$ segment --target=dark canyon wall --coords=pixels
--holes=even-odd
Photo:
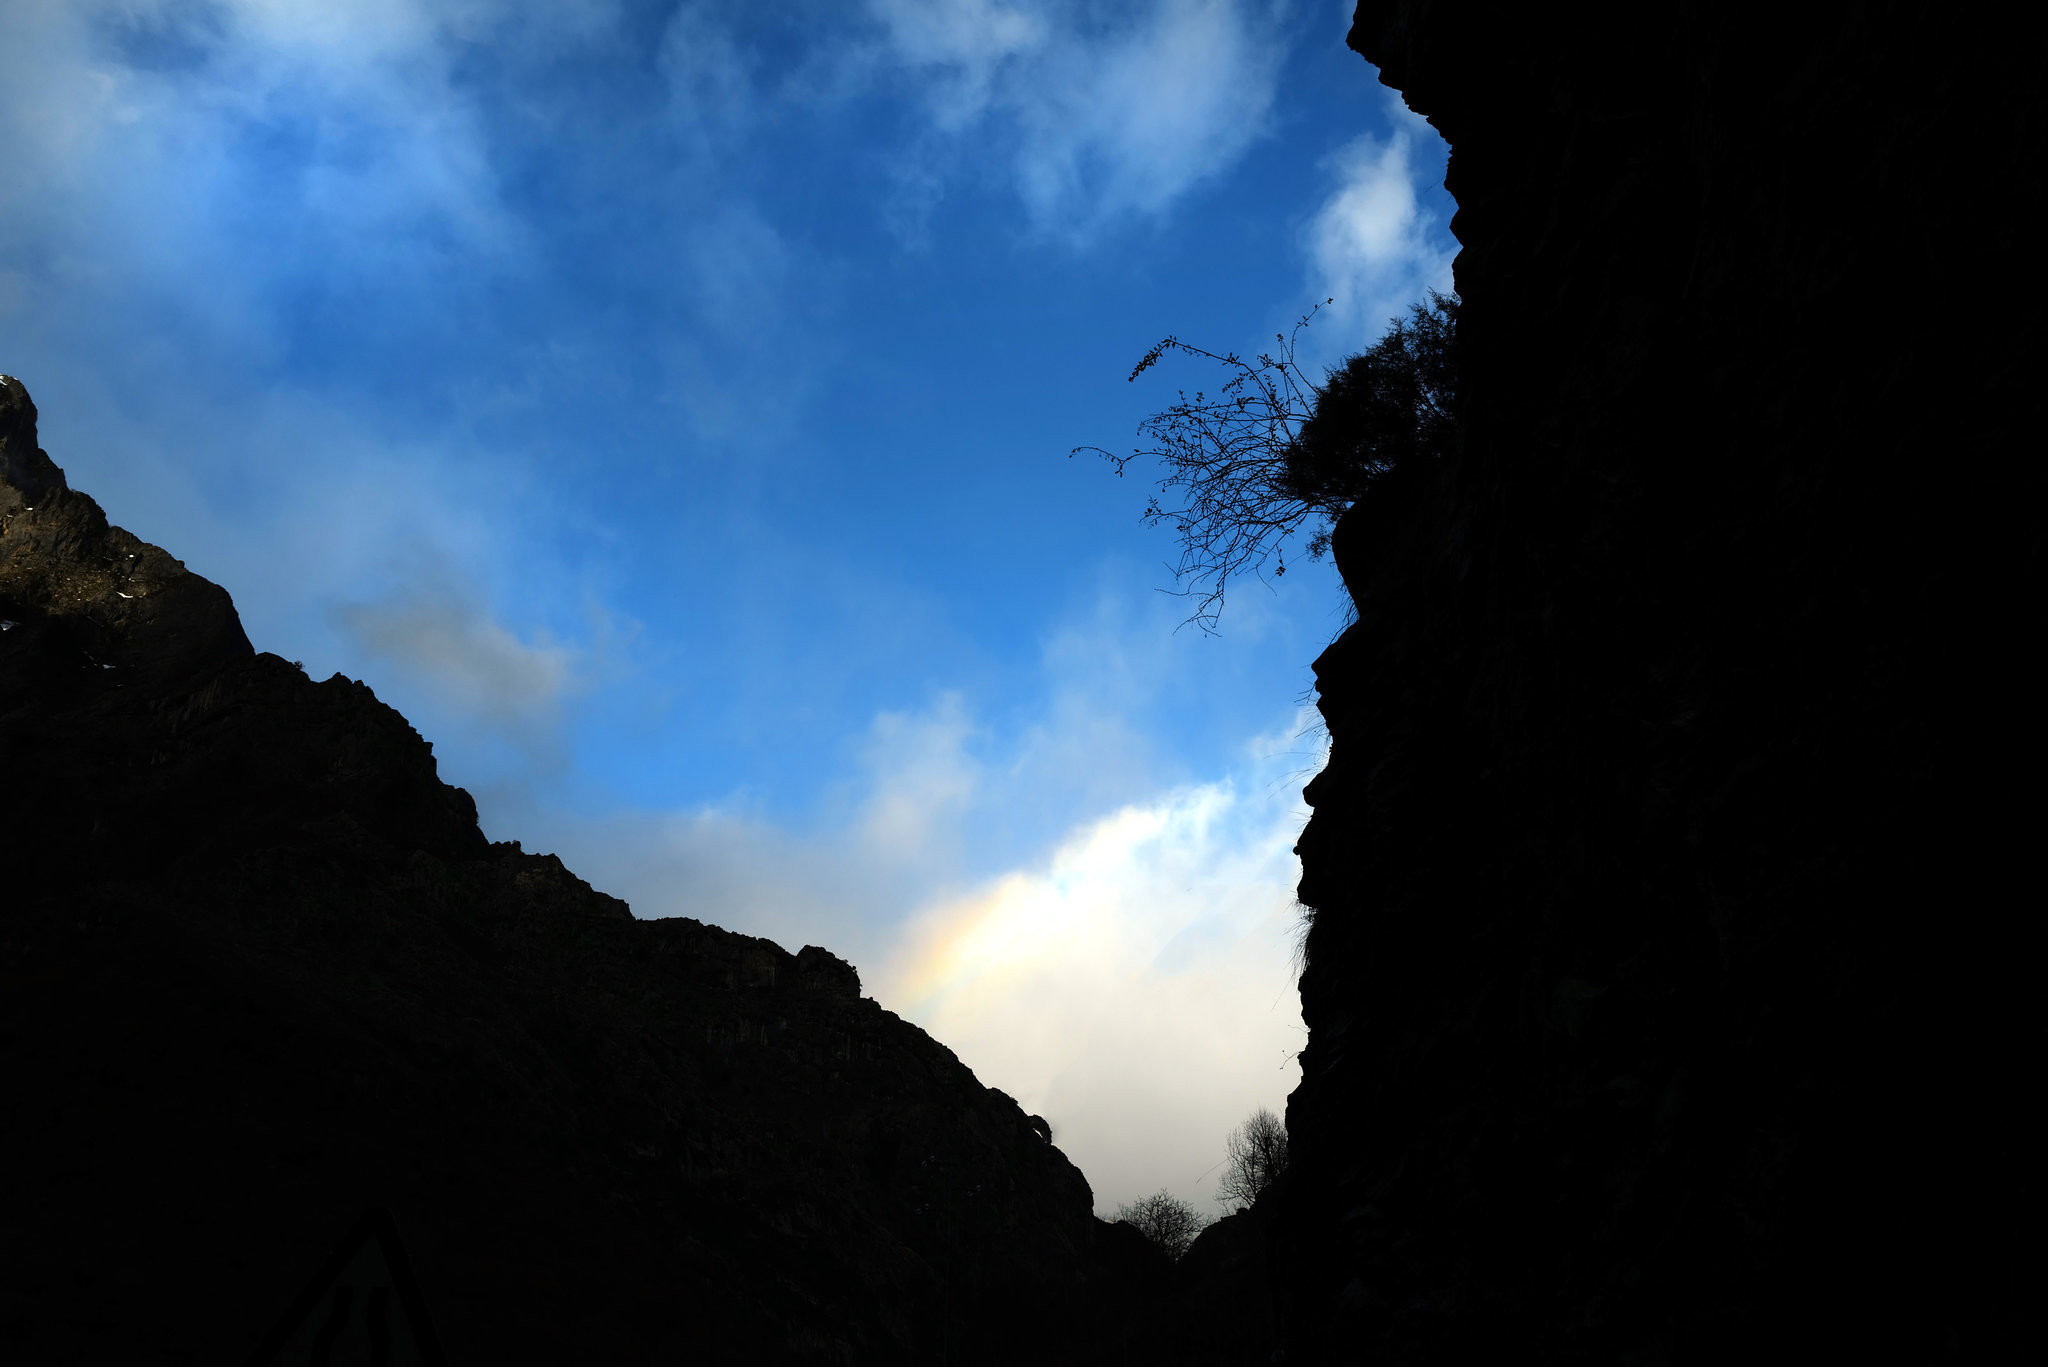
[[[1134,1291],[1162,1280],[1166,1264],[1134,1231],[1095,1220],[1087,1182],[1007,1096],[983,1087],[949,1050],[861,995],[856,971],[820,948],[797,953],[687,919],[640,921],[549,858],[484,840],[468,795],[439,781],[430,746],[360,682],[310,679],[288,661],[252,650],[226,593],[117,527],[37,447],[34,409],[20,383],[0,376],[0,1070],[6,1089],[0,1136],[0,1359],[20,1363],[241,1362],[345,1229],[370,1205],[392,1208],[455,1362],[1040,1362],[1114,1344]],[[365,1325],[334,1360],[366,1360]]]
[[[2033,1109],[2040,736],[2040,349],[2043,87],[2028,39],[1991,7],[1642,5],[1626,10],[1398,1],[1360,5],[1350,41],[1452,144],[1466,423],[1459,455],[1397,474],[1342,521],[1335,550],[1360,618],[1316,665],[1334,754],[1311,788],[1301,898],[1315,911],[1301,993],[1311,1038],[1288,1116],[1295,1158],[1273,1255],[1292,1361],[1631,1363],[2012,1361],[2038,1316],[2039,1133]]]

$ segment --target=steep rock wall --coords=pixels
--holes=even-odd
[[[1450,141],[1466,409],[1460,454],[1392,478],[1343,520],[1334,549],[1360,618],[1316,664],[1333,757],[1310,789],[1301,896],[1314,913],[1301,992],[1310,1038],[1288,1115],[1295,1163],[1274,1239],[1275,1283],[1292,1360],[1418,1362],[2002,1361],[2032,1316],[2018,1237],[2040,1214],[2026,1076],[2041,726],[2031,655],[2042,638],[2038,436],[2042,87],[2017,29],[1934,5],[1776,8],[1673,5],[1563,16],[1546,7],[1391,0],[1360,5],[1350,42]]]

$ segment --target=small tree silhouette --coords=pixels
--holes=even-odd
[[[1113,1217],[1114,1221],[1130,1224],[1162,1250],[1171,1261],[1178,1261],[1210,1221],[1205,1220],[1188,1204],[1163,1189],[1156,1193],[1119,1206]]]
[[[1288,1161],[1288,1140],[1284,1122],[1270,1110],[1262,1107],[1256,1111],[1226,1139],[1227,1159],[1225,1172],[1217,1183],[1217,1199],[1240,1210],[1251,1206],[1286,1169]]]
[[[1276,334],[1276,351],[1252,359],[1207,351],[1168,336],[1144,355],[1128,377],[1133,381],[1173,351],[1222,365],[1227,377],[1218,393],[1179,391],[1179,402],[1141,422],[1139,432],[1153,443],[1121,457],[1099,447],[1075,447],[1101,456],[1121,475],[1132,460],[1153,456],[1167,469],[1142,516],[1149,526],[1171,521],[1181,540],[1175,592],[1198,600],[1190,621],[1206,632],[1215,630],[1231,578],[1261,571],[1272,558],[1275,578],[1285,574],[1285,541],[1307,527],[1310,559],[1323,555],[1336,519],[1377,480],[1406,458],[1443,453],[1455,438],[1457,297],[1432,292],[1367,351],[1326,372],[1323,385],[1309,383],[1297,360],[1297,340],[1317,310],[1299,318],[1291,335]]]

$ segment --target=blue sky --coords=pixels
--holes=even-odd
[[[1317,300],[1336,297],[1306,336],[1317,360],[1353,352],[1450,270],[1442,143],[1342,47],[1349,5],[1180,0],[1095,5],[952,0],[780,4],[7,0],[0,94],[0,368],[24,379],[42,410],[44,446],[112,517],[231,590],[257,647],[366,680],[436,744],[444,776],[476,794],[489,835],[552,851],[644,915],[683,914],[851,957],[872,991],[1052,1122],[1106,1207],[1164,1185],[1203,1201],[1228,1127],[1291,1089],[1300,1030],[1289,970],[1300,786],[1319,758],[1302,706],[1312,660],[1343,620],[1326,567],[1232,596],[1219,638],[1179,629],[1188,604],[1168,595],[1172,534],[1139,523],[1152,472],[1066,456],[1075,445],[1127,446],[1141,417],[1212,377],[1189,365],[1125,382],[1134,360],[1167,332],[1216,349],[1255,349]]]

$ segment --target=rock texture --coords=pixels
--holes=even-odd
[[[2039,428],[2043,91],[2027,39],[1994,7],[1863,6],[1557,8],[1423,0],[1367,0],[1350,41],[1451,143],[1466,426],[1458,455],[1400,472],[1342,520],[1334,547],[1359,618],[1316,665],[1333,758],[1310,789],[1301,898],[1315,911],[1301,996],[1311,1035],[1288,1116],[1294,1166],[1272,1244],[1290,1361],[1411,1363],[1989,1362],[2019,1360],[2040,1331],[2026,1240],[2041,1218],[2033,1074],[2042,611]]]
[[[855,969],[815,946],[798,953],[686,919],[641,922],[548,857],[485,841],[469,796],[438,781],[430,746],[360,682],[310,680],[288,661],[252,651],[225,592],[117,527],[37,447],[34,409],[20,383],[0,378],[0,998],[7,1120],[0,1130],[0,1357],[19,1362],[240,1361],[366,1205],[391,1206],[454,1361],[949,1363],[1069,1358],[1114,1336],[1103,1320],[1156,1258],[1133,1231],[1099,1222],[1084,1178],[1006,1095],[984,1088],[946,1048],[861,995]]]

